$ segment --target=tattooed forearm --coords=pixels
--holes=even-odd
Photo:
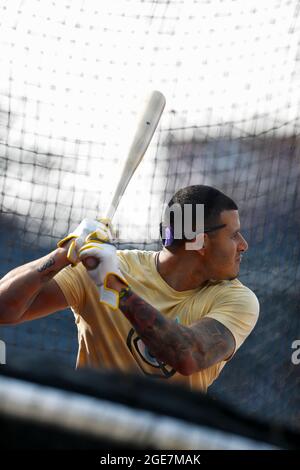
[[[45,262],[37,268],[37,272],[41,273],[42,277],[41,280],[43,283],[48,281],[53,278],[56,273],[56,269],[54,268],[49,270],[49,268],[53,267],[55,264],[55,259],[52,257],[51,257]]]
[[[193,325],[193,329],[197,338],[201,341],[206,352],[205,357],[205,362],[207,368],[218,362],[228,359],[233,353],[235,349],[235,340],[231,331],[218,321],[212,318],[207,317],[198,322]]]
[[[157,310],[131,291],[125,297],[120,300],[120,309],[128,319],[149,349],[152,355],[171,366],[180,373],[187,375],[211,366],[216,363],[226,359],[234,352],[235,342],[233,335],[226,327],[216,320],[209,318],[204,318],[200,320],[193,325],[186,327],[166,318]]]
[[[1,279],[0,288],[0,324],[16,324],[20,322],[22,318],[28,312],[47,282],[51,279],[60,271],[69,264],[65,249],[61,248],[57,249],[43,257],[25,264],[14,269],[8,273]]]
[[[158,311],[138,296],[131,291],[125,298],[120,300],[120,309],[128,319],[149,349],[152,355],[171,366],[176,370],[184,374],[191,368],[191,364],[198,369],[202,367],[204,359],[204,352],[192,329],[179,324],[172,320],[167,319]]]
[[[46,270],[50,267],[54,265],[55,263],[55,261],[53,257],[50,258],[43,264],[39,267],[38,267],[37,271],[40,272],[42,272]]]

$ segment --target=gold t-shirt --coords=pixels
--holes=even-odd
[[[207,388],[218,376],[227,361],[220,362],[206,369],[188,376],[183,376],[166,364],[159,362],[153,357],[128,320],[120,310],[113,311],[99,302],[98,291],[81,263],[74,267],[68,266],[56,275],[55,279],[62,291],[74,314],[78,330],[78,338],[79,346],[77,360],[77,367],[87,366],[99,368],[116,369],[126,372],[140,373],[186,384],[191,388],[205,392]],[[181,292],[176,291],[165,282],[156,270],[155,263],[155,251],[123,250],[118,252],[121,271],[135,293],[141,297],[168,318],[187,326],[204,317],[214,318],[227,327],[233,334],[236,344],[235,351],[239,348],[255,326],[259,312],[259,304],[255,294],[236,279],[232,281],[209,282],[203,287]]]

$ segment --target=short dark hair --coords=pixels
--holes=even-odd
[[[181,189],[177,191],[168,203],[168,207],[171,207],[176,204],[181,207],[182,223],[183,225],[184,211],[184,207],[187,203],[192,206],[192,227],[194,232],[196,229],[196,204],[204,204],[204,231],[208,232],[213,228],[220,224],[220,215],[223,210],[238,210],[238,206],[232,199],[216,188],[204,185],[193,185]],[[160,231],[162,239],[164,245],[169,246],[178,246],[187,240],[183,236],[182,240],[177,239],[173,240],[172,233],[174,229],[174,215],[171,211],[170,216],[170,227],[167,227],[163,221],[160,225]],[[168,235],[165,233],[171,233],[171,243],[166,243]]]

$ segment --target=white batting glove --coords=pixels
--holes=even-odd
[[[116,276],[124,283],[128,285],[120,270],[115,246],[109,243],[105,243],[97,238],[98,231],[92,233],[87,237],[86,242],[79,250],[79,258],[87,267],[87,262],[89,258],[93,258],[93,263],[95,267],[91,269],[86,269],[89,275],[96,285],[99,293],[100,302],[105,304],[114,310],[118,308],[119,304],[119,293],[113,289],[107,287],[107,278],[110,273]]]
[[[73,240],[69,247],[67,255],[68,260],[70,261],[72,265],[76,265],[80,260],[78,254],[79,250],[84,244],[89,234],[93,233],[97,233],[97,239],[107,242],[112,243],[113,241],[113,231],[111,221],[108,219],[102,218],[95,220],[85,218],[75,230],[69,234],[64,238],[58,242],[57,246],[62,247],[66,243],[71,240]]]

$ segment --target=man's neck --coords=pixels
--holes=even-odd
[[[184,291],[199,288],[205,285],[208,279],[207,275],[199,265],[200,263],[193,253],[183,255],[179,252],[171,252],[168,250],[164,249],[159,252],[156,258],[156,267],[159,274],[170,287],[177,291]]]

